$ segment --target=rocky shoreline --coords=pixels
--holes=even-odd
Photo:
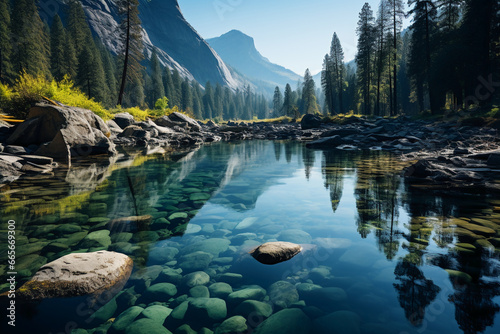
[[[144,148],[163,147],[174,149],[193,149],[204,144],[222,141],[261,140],[294,140],[304,142],[309,149],[374,150],[393,152],[408,160],[417,160],[414,164],[405,170],[404,176],[411,182],[449,187],[478,187],[500,191],[500,185],[496,179],[500,170],[500,138],[495,128],[462,125],[456,120],[433,122],[400,117],[396,119],[355,117],[345,117],[341,124],[325,123],[319,116],[305,115],[300,123],[232,122],[220,126],[211,121],[207,123],[198,122],[180,113],[176,113],[151,121],[136,122],[130,113],[117,114],[114,119],[106,122],[91,112],[85,109],[43,103],[32,108],[26,121],[15,127],[0,123],[0,184],[10,183],[22,175],[50,174],[59,166],[69,166],[79,158],[91,156],[117,156],[117,148],[138,147]]]

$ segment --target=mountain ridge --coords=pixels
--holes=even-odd
[[[268,90],[278,86],[283,89],[287,83],[293,84],[302,77],[290,70],[280,65],[271,62],[257,50],[254,39],[250,36],[238,30],[234,29],[218,37],[207,39],[207,43],[215,50],[228,65],[232,67],[245,76],[255,85]]]
[[[167,0],[159,1],[139,0],[139,16],[142,22],[143,34],[143,42],[146,54],[149,58],[154,48],[157,52],[160,62],[171,69],[177,69],[183,78],[194,79],[203,86],[208,81],[221,84],[234,90],[244,88],[245,80],[232,73],[219,55],[215,52],[186,20],[183,15],[177,0]],[[118,14],[115,0],[80,0],[89,24],[92,31],[111,52],[118,54],[122,44],[118,35],[118,27],[120,20]],[[57,12],[63,17],[68,0],[57,0]]]

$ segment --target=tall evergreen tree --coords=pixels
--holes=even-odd
[[[205,93],[203,97],[203,105],[204,113],[203,118],[206,119],[212,119],[212,113],[214,106],[214,94],[212,86],[210,82],[211,81],[208,81],[205,86]]]
[[[304,80],[302,90],[302,105],[303,107],[302,112],[306,114],[314,114],[319,112],[315,92],[315,83],[309,69],[306,69],[304,76]]]
[[[374,48],[374,20],[373,13],[369,4],[365,3],[359,15],[358,28],[357,26],[358,42],[358,52],[356,56],[357,74],[360,94],[362,98],[364,109],[363,113],[366,115],[371,115],[371,82],[372,70],[371,66]]]
[[[108,95],[104,102],[107,107],[111,107],[115,106],[116,101],[117,97],[117,82],[116,78],[117,72],[115,59],[102,43],[98,43],[98,47],[100,51],[102,62],[106,83],[108,91]]]
[[[329,54],[326,54],[323,62],[323,66],[321,74],[321,82],[324,93],[326,109],[333,115],[335,111],[334,108],[335,104],[335,100],[333,76],[332,62]]]
[[[464,47],[463,54],[464,52],[465,86],[465,96],[476,96],[477,87],[480,83],[478,80],[481,76],[485,81],[492,72],[493,38],[493,29],[495,20],[497,17],[498,0],[466,0],[465,5],[463,23],[461,27],[461,36]],[[465,101],[469,104],[478,102],[483,103],[490,99],[492,94],[486,94],[484,97],[475,101]]]
[[[119,0],[116,2],[119,13],[122,18],[120,25],[120,34],[123,44],[121,54],[123,58],[123,69],[119,94],[117,104],[121,106],[127,85],[130,85],[130,93],[135,96],[130,100],[140,101],[144,95],[143,90],[141,93],[142,85],[142,67],[141,62],[144,58],[143,52],[141,20],[139,19],[138,0]]]
[[[67,70],[65,62],[65,52],[66,40],[64,28],[60,17],[56,14],[53,20],[50,33],[51,33],[50,43],[51,49],[51,71],[54,78],[59,81],[63,79],[64,75],[67,74]]]
[[[171,71],[168,66],[165,66],[164,70],[163,71],[162,80],[164,89],[164,93],[167,98],[168,98],[169,102],[169,103],[172,107],[174,105],[172,104],[175,91],[173,84],[172,75]]]
[[[85,47],[89,45],[92,39],[92,36],[90,28],[86,20],[86,16],[80,1],[74,0],[70,0],[69,3],[67,15],[67,30],[74,44],[75,52],[78,57]]]
[[[377,14],[376,27],[375,34],[376,32],[376,65],[376,76],[377,84],[376,99],[374,113],[379,116],[382,114],[381,109],[381,103],[383,86],[383,76],[387,68],[388,47],[387,34],[390,29],[389,7],[387,0],[381,0]]]
[[[72,80],[76,80],[78,69],[78,60],[74,46],[73,42],[70,35],[67,30],[65,30],[64,37],[63,53],[64,73],[69,76]]]
[[[277,117],[282,115],[283,101],[283,97],[281,92],[278,86],[276,86],[275,89],[273,97],[273,116]]]
[[[190,113],[193,111],[193,98],[190,84],[189,79],[186,78],[182,83],[181,86],[181,110]]]
[[[155,102],[159,99],[166,95],[165,94],[162,78],[162,72],[161,65],[158,58],[156,49],[153,50],[151,57],[151,71],[152,89],[150,99],[150,106],[154,106]]]
[[[11,79],[13,75],[12,70],[11,57],[12,51],[12,47],[10,35],[10,28],[11,23],[10,18],[10,0],[0,0],[0,83],[6,83]]]
[[[439,15],[439,20],[443,29],[448,32],[449,32],[457,28],[458,23],[460,19],[463,4],[465,0],[437,0],[436,2],[440,12]]]
[[[332,114],[337,113],[343,113],[343,95],[345,75],[344,53],[339,39],[336,33],[334,33],[332,41],[329,55],[326,55],[323,63],[322,80],[323,91],[325,92],[326,105]],[[338,100],[338,108],[336,106],[335,100]]]
[[[391,115],[395,115],[399,111],[397,83],[398,53],[398,41],[402,25],[402,20],[405,14],[403,8],[403,4],[402,0],[388,0],[390,16],[392,28],[392,64],[393,68],[392,79],[393,79],[392,86],[393,91],[392,94],[393,102],[392,104]]]
[[[88,96],[89,98],[93,98],[97,101],[101,102],[105,102],[107,95],[109,94],[104,75],[104,71],[100,54],[97,50],[94,44],[84,46],[80,54],[79,61],[78,76],[79,80],[78,84]]]
[[[222,86],[218,83],[217,82],[214,94],[214,102],[213,117],[217,117],[220,119],[224,118],[223,117],[223,91]]]
[[[35,0],[15,0],[11,20],[11,26],[13,38],[14,50],[12,57],[13,68],[15,72],[19,73],[23,70],[30,74],[36,75],[41,74],[50,78],[50,42],[43,23],[39,15]]]
[[[427,0],[409,0],[408,4],[413,7],[408,13],[413,16],[413,22],[411,26],[412,35],[410,57],[410,75],[413,79],[413,83],[416,89],[418,102],[420,110],[424,110],[424,92],[425,86],[427,91],[431,105],[431,110],[433,113],[437,112],[438,107],[433,97],[433,91],[430,78],[431,74],[431,35],[434,31],[435,21],[437,14],[437,9],[433,1]]]
[[[183,81],[179,72],[177,68],[174,68],[172,75],[172,80],[174,91],[173,89],[172,100],[172,106],[176,106],[180,107],[181,101],[181,89],[182,81]]]

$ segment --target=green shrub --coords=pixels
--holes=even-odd
[[[0,84],[0,110],[3,111],[7,112],[8,109],[10,109],[10,105],[14,95],[14,93],[11,88],[4,84]]]
[[[75,87],[72,81],[66,76],[62,81],[58,82],[52,81],[51,85],[53,92],[51,98],[63,104],[70,106],[78,107],[90,110],[92,111],[105,120],[112,119],[111,114],[103,107],[101,103],[97,102],[93,99],[89,99],[85,94]]]
[[[159,99],[155,102],[155,110],[166,110],[168,107],[168,98],[164,96],[165,97],[163,97]]]
[[[45,98],[55,100],[63,104],[70,106],[78,107],[91,110],[105,120],[111,119],[111,115],[106,110],[101,103],[89,98],[77,88],[74,86],[73,82],[66,77],[61,82],[52,81],[51,83],[42,76],[34,76],[24,72],[19,76],[12,89],[4,85],[0,85],[0,107],[9,114],[17,118],[25,119],[32,105],[41,101]]]

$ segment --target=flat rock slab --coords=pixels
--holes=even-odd
[[[264,264],[271,265],[275,264],[289,260],[302,251],[302,247],[300,245],[288,242],[270,242],[261,245],[254,249],[250,254],[258,261]]]
[[[80,296],[101,293],[127,281],[131,273],[133,266],[133,262],[131,258],[123,254],[114,252],[102,251],[91,253],[76,253],[67,255],[45,265],[41,267],[32,279],[20,287],[17,294],[24,299],[35,300],[45,298],[68,297]]]

